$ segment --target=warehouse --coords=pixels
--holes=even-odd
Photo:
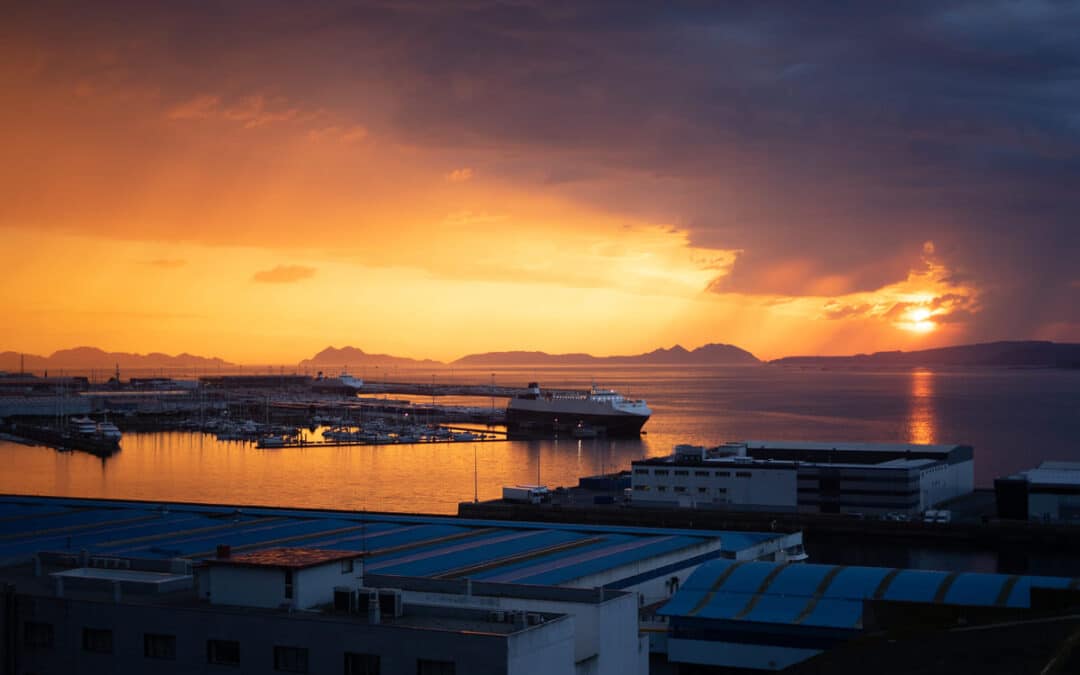
[[[632,462],[632,501],[637,504],[819,513],[918,514],[940,503],[971,492],[974,486],[973,449],[969,446],[863,443],[821,443],[778,441],[747,441],[710,448],[680,444],[671,456],[639,460]]]

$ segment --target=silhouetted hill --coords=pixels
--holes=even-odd
[[[383,354],[369,354],[358,348],[347,346],[340,349],[329,347],[319,352],[311,358],[301,361],[299,365],[300,369],[309,368],[336,368],[358,366],[390,366],[429,367],[446,365],[440,362],[428,359],[419,360]]]
[[[97,370],[111,370],[118,365],[120,369],[191,368],[209,369],[235,365],[216,357],[210,358],[183,353],[174,356],[157,352],[146,354],[119,352],[109,352],[93,347],[77,347],[57,351],[47,357],[8,351],[0,353],[0,370],[11,372],[18,372],[20,368],[20,358],[24,357],[24,366],[27,371],[39,371],[47,369],[65,369],[78,371]]]
[[[1005,341],[999,342],[974,344],[908,352],[894,351],[848,356],[796,356],[777,359],[769,363],[786,366],[843,367],[995,366],[1006,367],[1043,367],[1080,368],[1080,344],[1056,343],[1045,341]]]
[[[734,346],[722,344],[708,344],[693,350],[687,350],[679,345],[666,349],[662,348],[640,355],[599,357],[583,353],[553,354],[537,351],[514,351],[492,352],[468,355],[453,362],[454,366],[527,365],[599,365],[604,364],[623,365],[736,365],[761,363],[753,354]]]

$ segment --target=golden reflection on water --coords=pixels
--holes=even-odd
[[[922,444],[934,444],[937,436],[937,423],[933,400],[934,394],[935,375],[933,371],[920,369],[911,372],[911,381],[908,416],[906,421],[908,442]]]
[[[125,433],[120,452],[106,460],[81,452],[60,452],[44,447],[30,447],[0,441],[0,493],[7,493],[235,504],[270,505],[381,511],[455,513],[459,502],[499,498],[503,485],[543,483],[553,486],[577,484],[577,477],[628,466],[630,461],[649,452],[646,442],[633,440],[615,442],[602,439],[465,443],[259,449],[250,443],[216,440],[213,435],[187,432]]]

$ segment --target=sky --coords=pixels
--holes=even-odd
[[[628,354],[675,344],[733,343],[763,358],[921,348],[998,339],[1080,340],[1080,5],[1063,1],[755,2],[360,2],[33,2],[8,8],[0,28],[0,242],[0,348],[41,354],[81,344],[126,351],[190,352],[245,363],[293,363],[331,345],[444,361],[475,352],[512,349]]]

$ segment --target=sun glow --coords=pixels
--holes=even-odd
[[[931,332],[937,328],[937,324],[931,320],[933,313],[929,308],[923,307],[916,307],[907,311],[902,321],[897,322],[897,326],[904,330],[917,333],[927,333]]]

